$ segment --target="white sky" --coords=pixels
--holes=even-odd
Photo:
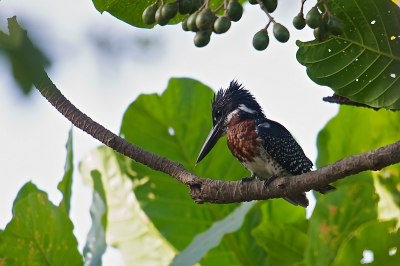
[[[270,45],[263,53],[252,48],[252,36],[268,22],[265,14],[256,6],[244,5],[244,15],[239,22],[233,23],[228,33],[221,35],[212,34],[210,44],[204,48],[196,48],[193,43],[194,33],[183,32],[180,25],[161,27],[157,26],[152,30],[137,29],[113,17],[107,13],[100,14],[89,0],[52,1],[48,0],[2,0],[0,4],[0,30],[8,33],[6,18],[16,15],[20,23],[28,32],[34,43],[43,49],[53,63],[48,72],[51,79],[69,100],[90,117],[115,133],[118,133],[124,111],[140,93],[162,93],[170,77],[187,77],[197,79],[215,90],[227,87],[230,81],[235,78],[254,94],[269,118],[280,122],[293,134],[311,160],[315,161],[317,156],[316,139],[318,132],[337,112],[337,106],[322,102],[322,97],[334,94],[329,88],[317,86],[307,77],[305,68],[298,63],[295,56],[297,49],[295,40],[307,41],[313,39],[312,30],[308,28],[301,31],[295,30],[291,22],[300,10],[300,1],[281,0],[274,14],[275,19],[289,29],[291,37],[288,43],[282,44],[275,40],[270,29]],[[23,184],[30,180],[49,194],[49,198],[57,205],[61,199],[61,194],[56,188],[63,175],[66,152],[65,145],[71,124],[48,103],[35,88],[27,99],[17,90],[8,62],[0,54],[0,185],[0,228],[4,229],[11,218],[12,201]],[[82,251],[91,223],[89,211],[92,198],[91,189],[83,184],[81,176],[75,170],[74,178],[71,217],[75,227],[74,231],[79,243],[79,250]],[[80,130],[74,128],[74,164],[76,169],[80,160],[101,143]],[[117,251],[108,249],[102,265],[121,265]],[[309,10],[314,1],[308,1],[305,10]],[[150,46],[139,45],[150,38]],[[96,42],[109,49],[100,49]]]

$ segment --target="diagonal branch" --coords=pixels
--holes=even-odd
[[[312,172],[292,177],[283,177],[273,182],[267,189],[263,189],[263,182],[257,182],[225,181],[200,178],[186,169],[180,164],[140,148],[113,133],[96,122],[76,108],[72,103],[67,100],[45,74],[45,78],[40,82],[34,83],[37,88],[48,101],[61,113],[76,126],[114,150],[154,170],[164,172],[190,188],[189,194],[195,202],[200,204],[206,202],[222,204],[285,197],[318,188],[322,187],[339,179],[368,170],[379,170],[387,166],[400,162],[400,141],[380,148],[343,159]]]
[[[267,189],[263,189],[263,182],[252,182],[230,181],[226,182],[218,180],[200,178],[186,169],[180,164],[140,148],[113,133],[96,122],[78,109],[68,100],[62,94],[51,81],[44,69],[32,52],[34,48],[25,31],[20,28],[15,17],[9,20],[10,38],[8,47],[27,72],[31,74],[32,82],[45,98],[62,114],[76,126],[114,150],[152,169],[169,175],[190,188],[189,195],[199,204],[206,202],[222,204],[255,200],[263,200],[290,196],[301,192],[322,187],[341,178],[368,170],[379,170],[387,166],[400,162],[400,141],[375,150],[366,152],[343,159],[312,172],[293,177],[283,177],[270,184]]]

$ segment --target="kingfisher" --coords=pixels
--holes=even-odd
[[[246,169],[250,171],[251,176],[242,178],[242,182],[247,182],[252,181],[256,178],[264,181],[265,188],[277,178],[285,176],[292,176],[310,172],[314,164],[309,160],[300,146],[285,127],[277,122],[267,119],[261,107],[255,99],[253,95],[234,79],[226,90],[220,89],[217,94],[212,100],[212,112],[213,126],[203,146],[197,159],[196,164],[200,162],[211,150],[221,137],[227,135],[227,145],[231,152]],[[298,194],[283,198],[295,206],[307,207],[309,203],[305,192]],[[328,185],[317,190],[317,191],[323,194],[331,190],[336,189],[332,186]]]

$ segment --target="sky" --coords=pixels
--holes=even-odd
[[[113,132],[118,134],[124,112],[139,94],[163,93],[171,77],[186,77],[196,79],[215,90],[227,87],[232,79],[236,79],[252,92],[264,110],[267,117],[284,125],[294,136],[310,159],[315,162],[317,156],[316,139],[318,133],[331,118],[336,115],[338,109],[336,105],[323,102],[321,97],[333,95],[333,90],[313,83],[306,74],[306,68],[296,61],[296,40],[307,41],[313,39],[312,29],[307,28],[298,32],[290,23],[300,10],[300,1],[280,0],[277,10],[272,14],[276,20],[287,27],[291,35],[287,44],[278,43],[270,32],[270,43],[266,51],[258,52],[252,46],[252,37],[268,23],[267,16],[256,6],[244,4],[244,14],[240,21],[232,24],[231,28],[226,34],[212,35],[209,45],[203,48],[196,48],[193,43],[194,33],[184,32],[180,25],[157,27],[151,30],[135,28],[106,13],[100,14],[89,0],[52,1],[48,0],[1,0],[0,5],[0,30],[7,33],[7,18],[16,15],[21,26],[26,29],[33,43],[42,49],[52,63],[48,75],[65,96],[84,113]],[[34,89],[28,97],[23,96],[13,79],[9,62],[0,54],[0,168],[0,228],[4,229],[11,218],[12,204],[18,191],[26,182],[31,181],[48,193],[50,199],[55,205],[60,202],[62,195],[56,188],[63,175],[66,153],[65,146],[71,124]],[[101,143],[79,129],[73,128],[74,164],[75,168],[71,212],[70,216],[74,224],[74,233],[78,240],[81,253],[91,224],[89,209],[92,199],[91,188],[83,184],[82,178],[77,170],[79,162]],[[117,249],[109,248],[103,258],[103,265],[123,265]],[[309,10],[314,3],[307,0],[305,10]],[[310,206],[307,210],[309,216],[314,206]]]

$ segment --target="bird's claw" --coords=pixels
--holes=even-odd
[[[252,181],[254,178],[250,177],[245,177],[241,179],[241,184],[243,184],[243,183]]]
[[[264,189],[268,187],[277,177],[277,175],[275,175],[271,176],[271,177],[264,181]]]

